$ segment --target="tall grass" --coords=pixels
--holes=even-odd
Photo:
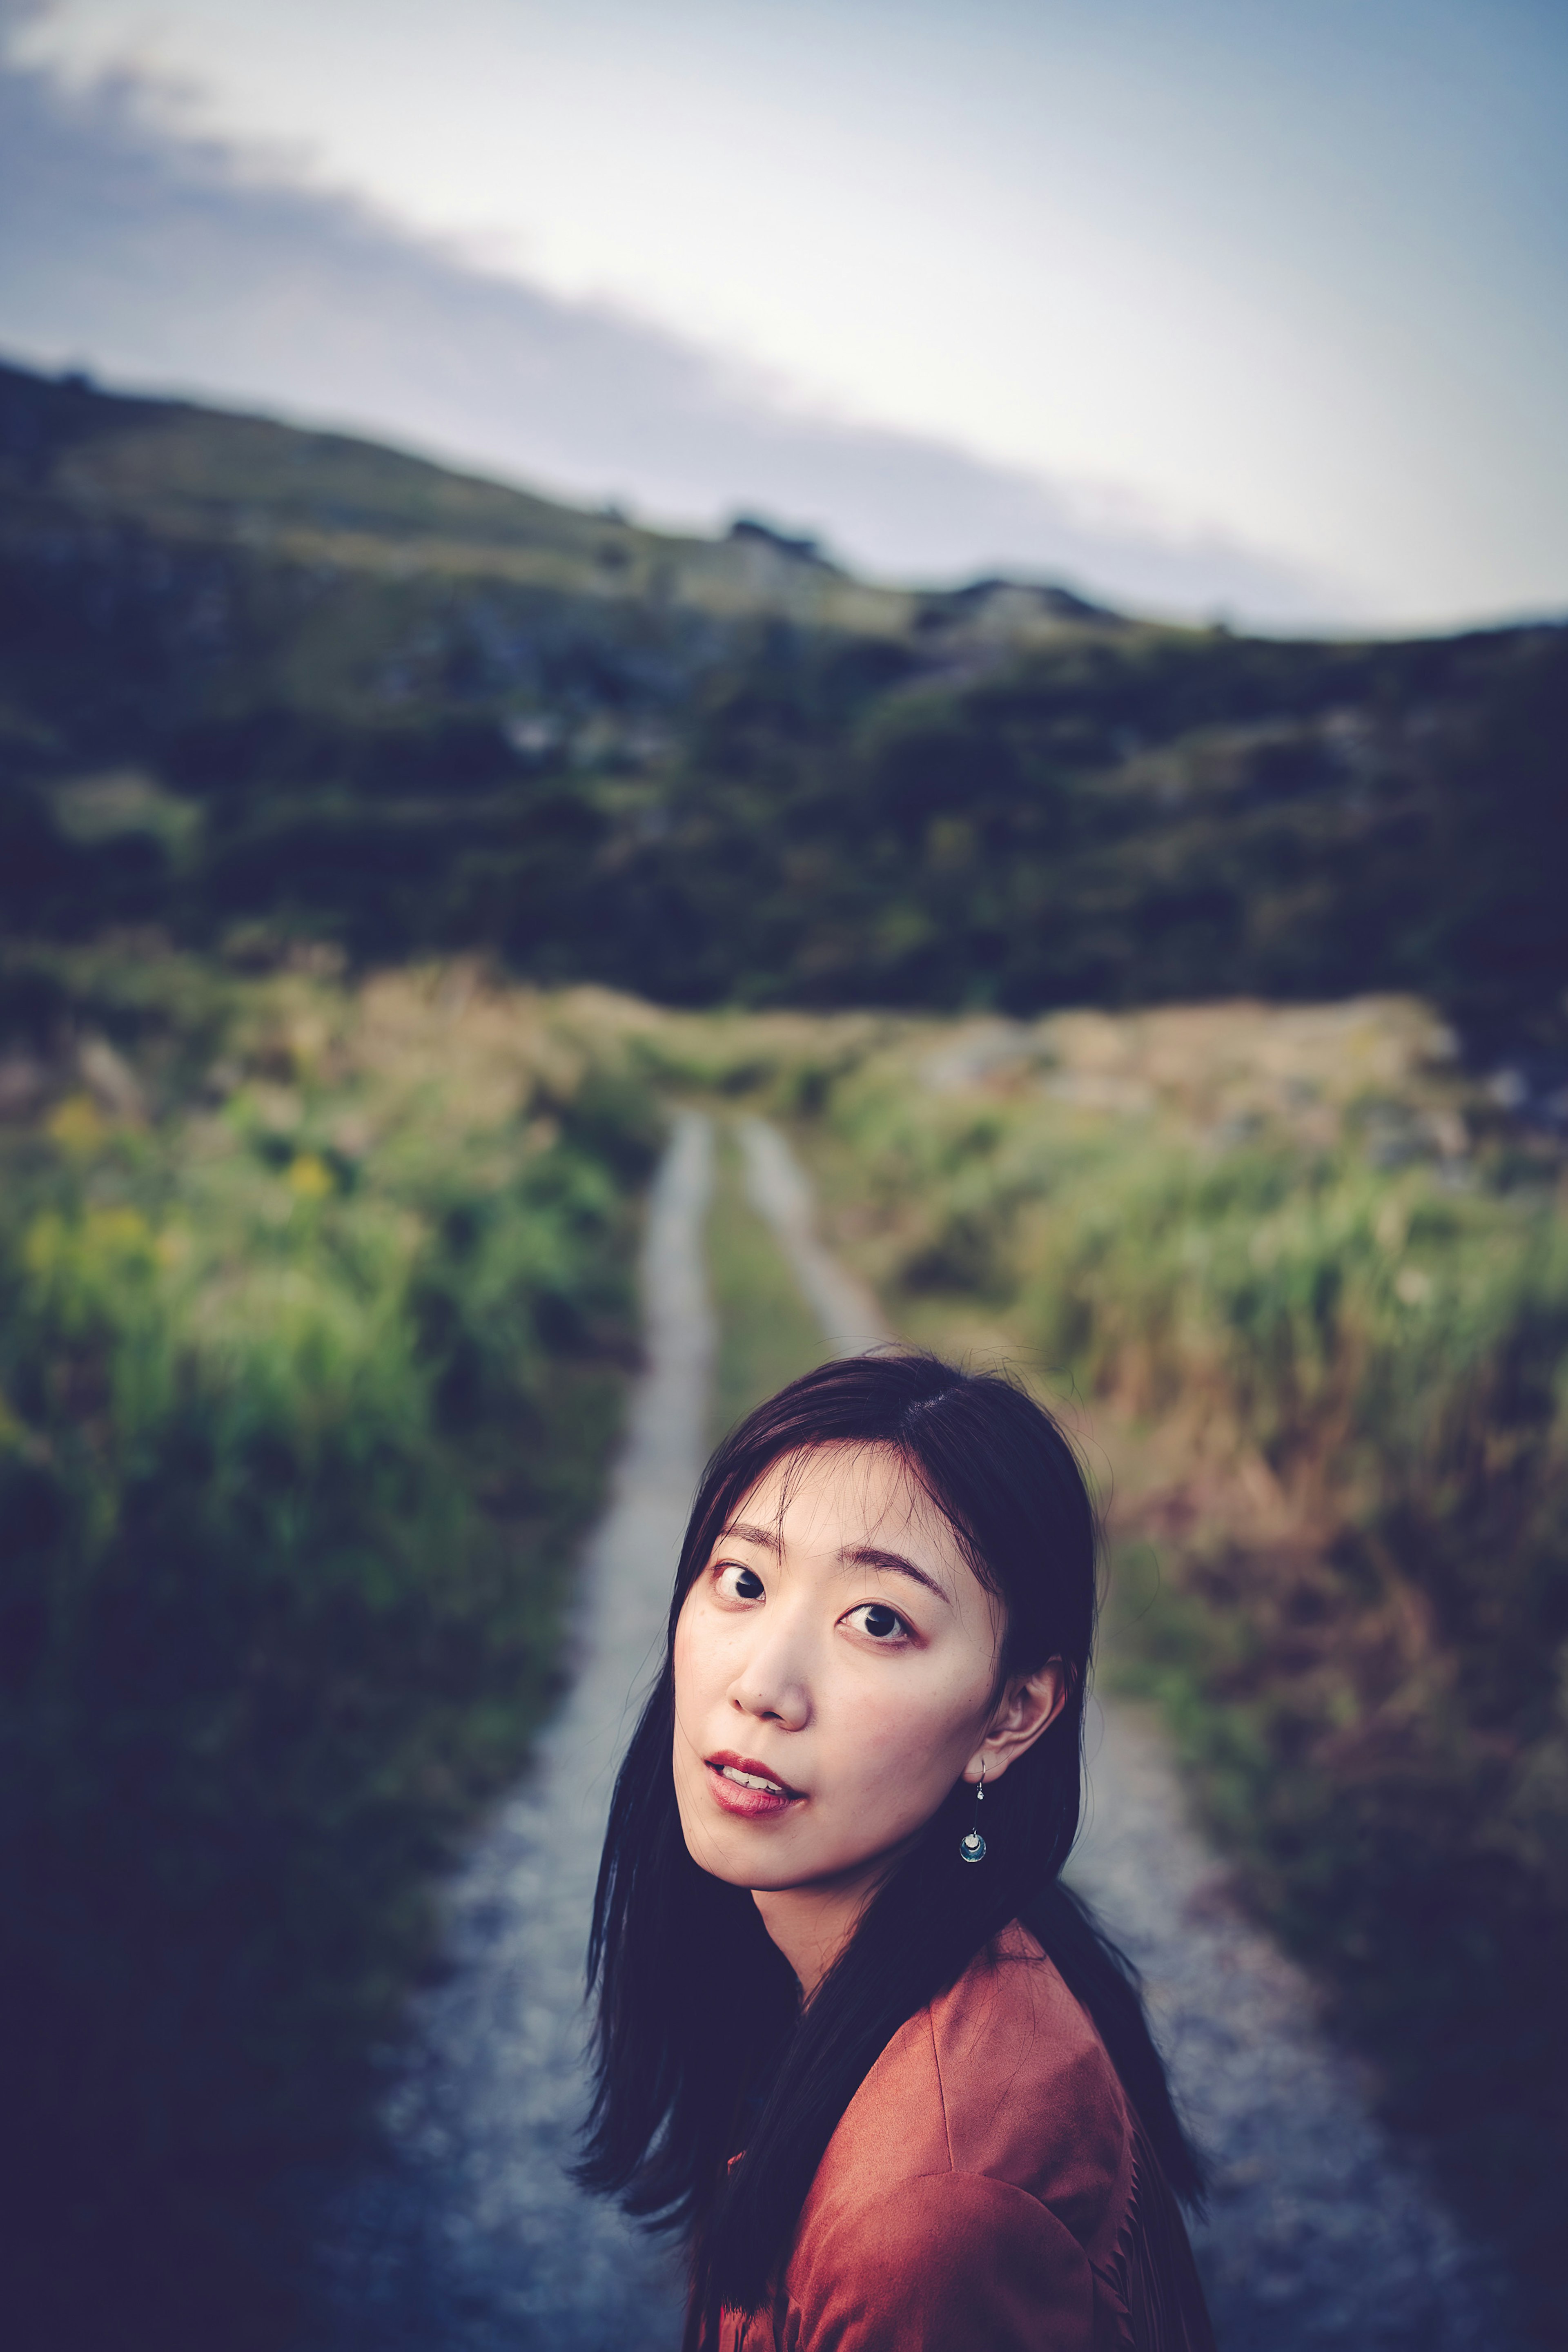
[[[1432,2135],[1464,2201],[1509,2237],[1534,2279],[1548,2328],[1563,2325],[1556,2186],[1567,2151],[1568,2051],[1560,1990],[1568,1957],[1568,1232],[1559,1155],[1511,1132],[1403,1007],[1364,1010],[1371,1060],[1324,1034],[1312,1051],[1247,1010],[1173,1040],[1174,1014],[1145,1023],[1045,1024],[954,1065],[937,1033],[915,1029],[830,1084],[819,1120],[800,1129],[838,1213],[840,1241],[879,1282],[896,1323],[938,1343],[1001,1348],[1056,1397],[1076,1398],[1109,1482],[1115,1566],[1108,1625],[1113,1675],[1161,1702],[1258,1904],[1333,1989],[1343,2020],[1379,2060],[1390,2110]]]
[[[169,960],[141,971],[81,962],[14,979],[11,1010],[34,1025],[35,1117],[7,1135],[0,1240],[0,2028],[10,2304],[32,2342],[122,2342],[269,2344],[288,2326],[277,2245],[261,2224],[270,2183],[355,2127],[371,2055],[427,1950],[429,1876],[481,1796],[518,1766],[550,1694],[566,1568],[613,1430],[632,1331],[628,1269],[635,1192],[657,1138],[652,1103],[590,1017],[486,992],[463,973],[386,980],[354,994],[296,974],[243,983]]]
[[[758,1103],[789,1122],[821,1181],[833,1237],[912,1338],[1010,1360],[1075,1410],[1110,1477],[1109,1672],[1160,1704],[1258,1906],[1310,1960],[1381,2070],[1389,2109],[1429,2133],[1462,2200],[1511,2240],[1560,2329],[1554,2184],[1567,2152],[1568,2053],[1559,1990],[1568,1958],[1568,1262],[1560,1153],[1509,1127],[1419,1006],[1218,1007],[1032,1024],[658,1014],[628,1000],[489,992],[459,970],[343,988],[299,971],[256,979],[123,953],[12,972],[0,1094],[34,1099],[4,1134],[0,1224],[0,1716],[4,2115],[21,2289],[58,2285],[62,2249],[113,2245],[130,2314],[175,2307],[188,2339],[267,2347],[287,2324],[258,2247],[238,2299],[231,2233],[286,2164],[352,2126],[372,2047],[426,1948],[429,1874],[485,1790],[517,1766],[549,1695],[565,1565],[612,1432],[629,1328],[627,1271],[636,1192],[656,1137],[649,1085]],[[722,1336],[713,1433],[821,1354],[822,1343],[725,1140],[708,1245]]]

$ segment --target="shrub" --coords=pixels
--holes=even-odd
[[[1291,1071],[1291,1019],[1240,1007],[1020,1032],[996,1081],[933,1085],[928,1045],[888,1052],[835,1087],[814,1148],[851,1235],[904,1327],[939,1344],[1000,1344],[1032,1366],[1053,1396],[1087,1400],[1118,1477],[1110,1518],[1119,1552],[1109,1628],[1113,1674],[1160,1700],[1260,1906],[1335,1989],[1343,2018],[1381,2060],[1391,2108],[1434,2135],[1465,2198],[1512,2240],[1560,2326],[1554,2198],[1568,2108],[1568,2048],[1558,1990],[1568,1952],[1568,1265],[1558,1152],[1497,1127],[1479,1089],[1413,1060],[1393,1086],[1367,1071],[1396,1054],[1398,1008],[1322,1016],[1324,1066]]]
[[[517,1767],[549,1696],[570,1544],[595,1495],[628,1346],[630,1202],[653,1139],[649,1097],[527,1008],[482,996],[462,1018],[414,981],[378,983],[361,999],[291,979],[230,991],[229,1066],[204,1082],[224,1105],[177,1098],[139,1128],[72,1094],[11,1146],[13,1182],[0,1234],[0,2029],[14,2309],[30,2311],[39,2342],[100,2341],[110,2281],[117,2341],[269,2343],[287,2323],[278,2245],[263,2226],[270,2182],[356,2126],[369,2062],[428,1945],[430,1877],[480,1797]],[[172,966],[159,1018],[180,1025],[180,982],[203,978]]]

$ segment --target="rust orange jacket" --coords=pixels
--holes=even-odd
[[[956,1986],[903,2025],[864,2079],[828,2146],[807,2200],[779,2291],[770,2306],[748,2318],[725,2314],[721,2352],[1210,2352],[1212,2338],[1181,2219],[1095,2029],[1033,1938],[1016,1923],[978,1956]]]

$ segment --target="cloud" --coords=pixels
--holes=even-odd
[[[619,498],[650,517],[712,527],[739,509],[819,532],[852,564],[886,577],[946,579],[1000,570],[1058,580],[1132,608],[1199,615],[1222,611],[1267,625],[1355,616],[1346,592],[1220,535],[1182,535],[1114,494],[1009,470],[942,442],[805,414],[768,382],[624,313],[565,300],[402,232],[351,200],[289,184],[286,168],[152,127],[133,80],[68,95],[38,71],[0,68],[0,342],[18,360],[81,366],[139,388],[172,389],[359,430],[581,501]]]

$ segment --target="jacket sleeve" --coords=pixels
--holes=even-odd
[[[944,2172],[907,2179],[816,2232],[806,2263],[791,2266],[789,2305],[783,2334],[785,2352],[1090,2352],[1094,2328],[1092,2280],[1085,2251],[1051,2210],[1026,2191],[988,2176]]]

